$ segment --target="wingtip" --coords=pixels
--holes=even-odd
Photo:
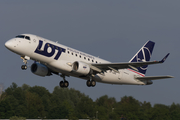
[[[159,62],[162,63],[166,60],[170,53],[169,53]]]
[[[170,78],[174,78],[174,76],[166,76]]]

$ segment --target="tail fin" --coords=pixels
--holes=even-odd
[[[144,45],[134,56],[129,62],[143,62],[150,61],[150,60],[152,53],[155,43],[151,41],[147,41]],[[143,67],[138,67],[137,69],[139,70],[137,71],[145,75],[148,65],[144,65]]]

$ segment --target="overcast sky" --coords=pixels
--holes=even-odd
[[[115,85],[98,83],[94,88],[86,86],[86,81],[81,79],[72,77],[66,78],[70,84],[69,88],[73,88],[87,95],[94,100],[104,95],[108,95],[110,97],[115,97],[118,102],[124,96],[132,96],[141,102],[146,101],[154,104],[158,103],[163,104],[170,105],[174,102],[180,104],[180,97],[179,93],[180,87],[179,61],[180,57],[180,17],[179,13],[180,9],[180,0],[153,0],[149,1],[141,0],[55,0],[51,1],[47,0],[33,0],[29,1],[21,0],[12,1],[8,0],[0,0],[0,52],[1,58],[0,67],[0,73],[1,77],[0,82],[4,84],[5,88],[9,87],[14,82],[20,86],[23,84],[27,84],[34,87],[36,85],[46,87],[51,92],[53,91],[54,87],[58,85],[61,78],[55,75],[48,77],[40,77],[32,74],[30,70],[22,71],[20,67],[23,63],[19,56],[11,52],[5,48],[4,43],[8,40],[19,34],[26,33],[30,33],[55,41],[59,41],[59,43],[102,58],[112,62],[128,62],[133,56],[142,46],[146,41],[151,40],[156,43],[151,60],[161,60],[167,53],[171,53],[166,62],[162,64],[149,66],[146,75],[148,76],[161,75],[172,75],[176,78],[154,81],[153,85],[145,86],[119,85]],[[31,65],[32,61],[27,64]]]

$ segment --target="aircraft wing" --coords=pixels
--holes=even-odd
[[[138,71],[137,68],[140,67],[144,66],[145,65],[149,65],[163,63],[169,55],[169,53],[160,61],[156,61],[140,62],[136,62],[120,63],[105,63],[95,64],[91,64],[91,68],[96,71],[99,72],[101,71],[112,70],[116,72],[118,72],[118,68],[119,69],[131,68]]]
[[[141,80],[156,80],[160,79],[173,78],[173,76],[148,76],[144,77],[135,77],[136,79]]]

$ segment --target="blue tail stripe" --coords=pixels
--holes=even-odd
[[[152,54],[155,43],[151,41],[148,41],[135,55],[130,61],[131,62],[143,62],[150,61],[150,58]],[[145,74],[147,69],[148,65],[144,65],[143,67],[138,67],[137,70],[138,68],[138,72]]]

